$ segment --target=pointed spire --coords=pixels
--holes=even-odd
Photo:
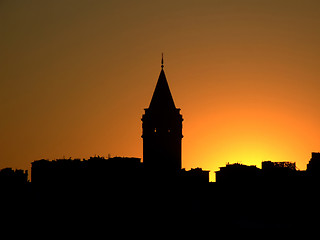
[[[163,62],[163,53],[162,53],[161,66],[162,70],[164,66],[163,64],[164,60]]]
[[[171,111],[174,109],[176,109],[175,106],[170,90],[164,71],[163,67],[163,55],[162,53],[161,68],[162,68],[155,88],[149,107],[149,109],[150,109],[158,111]]]

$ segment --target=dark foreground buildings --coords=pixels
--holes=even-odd
[[[216,171],[216,183],[223,185],[244,185],[267,186],[279,186],[284,184],[288,187],[292,187],[294,188],[302,185],[305,187],[320,183],[320,153],[316,152],[312,152],[312,155],[306,170],[297,170],[295,162],[279,162],[263,161],[261,170],[255,166],[249,166],[237,163],[233,164],[228,164],[224,167],[220,167],[220,171]]]
[[[33,228],[46,230],[46,236],[56,231],[72,230],[73,235],[77,231],[81,235],[85,232],[102,234],[107,237],[115,228],[131,235],[138,232],[138,236],[152,230],[151,239],[160,233],[177,231],[181,234],[192,229],[217,233],[223,229],[224,234],[241,229],[257,229],[265,232],[282,229],[288,230],[297,229],[316,229],[320,221],[314,217],[320,214],[319,202],[320,176],[320,153],[313,153],[306,171],[300,171],[296,169],[295,163],[262,161],[262,168],[237,164],[229,164],[216,171],[216,183],[209,183],[209,172],[198,168],[188,170],[182,169],[181,147],[182,143],[182,115],[174,103],[164,71],[162,62],[161,71],[149,106],[142,117],[143,161],[139,158],[116,157],[107,159],[98,156],[87,159],[75,159],[39,160],[32,162],[30,183],[27,179],[27,171],[20,170],[4,169],[0,171],[1,201],[3,208],[2,215],[16,224],[20,221],[24,225],[28,218]]]

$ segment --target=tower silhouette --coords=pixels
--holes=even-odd
[[[143,160],[145,168],[154,172],[159,172],[169,174],[175,174],[181,170],[181,151],[182,129],[182,123],[183,119],[179,108],[176,108],[173,100],[165,74],[163,68],[163,57],[162,55],[161,66],[161,70],[149,107],[145,109],[145,113],[142,117],[142,126],[143,134],[142,132],[143,144]]]

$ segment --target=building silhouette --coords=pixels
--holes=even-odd
[[[220,170],[215,172],[216,174],[216,182],[219,184],[233,184],[237,185],[241,184],[242,186],[255,185],[263,186],[270,185],[279,185],[285,183],[292,183],[303,182],[307,180],[307,176],[304,171],[297,170],[295,162],[279,162],[263,161],[261,169],[253,165],[250,166],[242,164],[236,163],[232,164],[228,164],[224,167],[220,167]]]
[[[202,170],[202,168],[192,168],[188,171],[187,171],[184,169],[181,170],[179,175],[180,177],[182,182],[190,186],[191,185],[204,185],[208,183],[209,181],[209,172],[211,171]]]
[[[112,185],[116,186],[135,183],[141,180],[143,174],[142,169],[142,164],[140,158],[119,157],[107,158],[96,156],[88,159],[58,159],[50,161],[44,159],[35,161],[31,163],[31,178],[32,184],[38,188],[46,188],[55,186],[61,188],[71,187],[96,186],[101,186],[103,185],[108,186]]]
[[[17,169],[13,170],[12,168],[5,168],[0,170],[0,185],[1,187],[8,186],[12,187],[24,185],[28,183],[28,172],[27,170]]]
[[[142,127],[143,149],[143,162],[146,169],[155,172],[160,172],[167,175],[176,174],[181,170],[181,152],[182,130],[182,123],[183,119],[179,108],[176,108],[169,87],[163,67],[163,57],[162,60],[161,71],[149,106],[150,107],[145,109],[145,112],[142,117]]]
[[[320,153],[318,152],[313,152],[311,156],[311,158],[308,164],[307,165],[307,170],[306,170],[308,174],[309,175],[314,178],[320,178]]]
[[[220,170],[215,172],[216,174],[216,181],[217,183],[228,184],[251,184],[256,183],[257,179],[258,178],[259,178],[260,173],[260,169],[259,169],[255,166],[249,166],[242,164],[236,163],[234,164],[228,164],[224,167],[220,167]]]

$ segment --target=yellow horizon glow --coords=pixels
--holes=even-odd
[[[44,2],[39,0],[31,2],[3,2],[0,9],[0,28],[3,34],[0,43],[2,53],[0,57],[1,135],[0,168],[8,167],[29,169],[32,161],[43,158],[51,159],[64,157],[87,158],[96,154],[102,156],[112,155],[142,157],[141,120],[143,109],[148,107],[160,70],[161,53],[164,52],[164,68],[175,103],[183,115],[182,166],[187,169],[198,167],[211,171],[211,180],[215,179],[214,172],[227,163],[239,162],[260,167],[264,160],[296,162],[299,169],[305,169],[312,151],[320,151],[319,141],[320,103],[318,96],[320,72],[318,65],[320,61],[319,33],[320,15],[320,3],[295,1],[285,2],[273,0],[269,1],[186,1],[182,4],[178,1],[166,1],[158,3],[143,0],[138,3],[111,1],[90,3],[86,1],[60,1]]]

